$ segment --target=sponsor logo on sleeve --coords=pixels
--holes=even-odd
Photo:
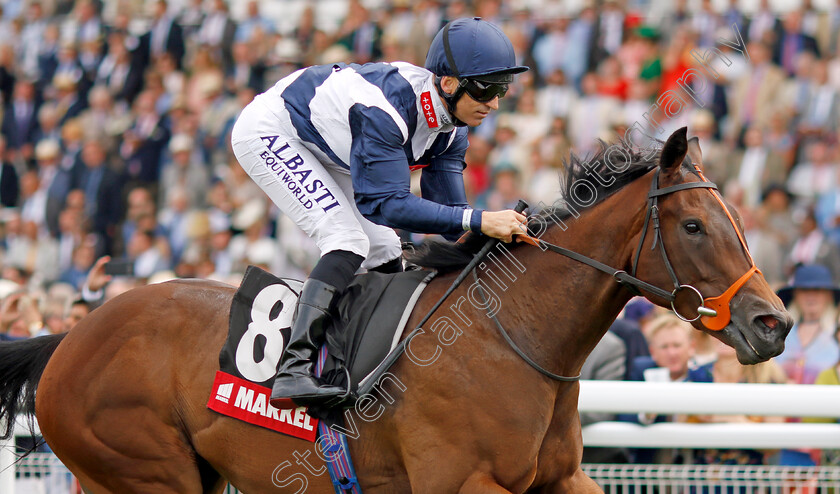
[[[434,108],[433,102],[430,91],[426,91],[421,94],[421,108],[423,112],[426,122],[429,128],[437,128],[439,125],[437,115]]]

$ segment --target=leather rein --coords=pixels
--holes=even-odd
[[[729,324],[731,317],[729,303],[742,286],[756,273],[760,273],[749,252],[746,242],[735,221],[718,192],[717,186],[704,177],[699,167],[695,165],[695,173],[702,181],[683,183],[662,188],[659,187],[659,168],[655,171],[648,196],[643,230],[633,260],[631,273],[615,268],[571,250],[529,235],[519,235],[520,239],[529,244],[564,256],[587,265],[612,276],[614,280],[635,294],[640,295],[644,292],[670,302],[672,310],[682,320],[688,322],[700,321],[709,330],[721,330]],[[722,207],[734,229],[750,264],[750,268],[720,295],[715,297],[704,298],[700,290],[691,285],[680,283],[667,254],[661,231],[658,198],[678,191],[702,188],[708,190]],[[667,271],[674,285],[673,290],[668,291],[635,277],[640,256],[651,222],[653,223],[654,239],[650,250],[655,249],[658,244]],[[523,360],[540,373],[554,380],[565,382],[572,382],[580,379],[580,375],[572,377],[557,375],[545,369],[535,362],[517,346],[494,314],[488,314],[507,343]],[[677,295],[685,289],[695,293],[699,301],[695,318],[681,314],[675,306]],[[484,289],[479,281],[477,270],[474,263],[470,269],[478,287],[484,305],[489,305]]]

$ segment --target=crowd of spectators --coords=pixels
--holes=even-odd
[[[784,285],[799,265],[823,265],[834,279],[840,279],[840,4],[818,11],[807,0],[794,10],[776,11],[764,0],[754,12],[743,12],[734,0],[720,11],[708,0],[690,9],[686,0],[668,3],[669,11],[655,10],[648,1],[593,0],[574,13],[562,9],[563,2],[394,0],[369,10],[361,0],[347,0],[347,13],[335,29],[324,29],[313,2],[306,5],[291,31],[280,31],[278,21],[261,14],[261,2],[242,0],[245,14],[234,18],[225,0],[190,0],[171,5],[164,0],[104,2],[100,0],[12,0],[0,4],[0,339],[66,331],[97,303],[137,285],[177,277],[214,278],[237,285],[247,264],[260,265],[279,275],[303,278],[317,259],[316,246],[269,202],[233,159],[228,136],[239,111],[257,94],[298,68],[320,63],[400,60],[422,65],[432,37],[448,19],[475,15],[500,25],[512,40],[520,62],[534,69],[518,77],[498,111],[471,132],[465,180],[470,201],[478,208],[509,209],[520,199],[551,204],[559,197],[558,175],[572,152],[585,156],[633,128],[659,138],[684,125],[701,140],[707,177],[719,184],[729,202],[738,209],[756,262],[774,289]],[[610,373],[624,378],[681,380],[698,374],[706,380],[772,382],[802,380],[775,367],[751,373],[737,367],[730,353],[707,340],[693,341],[680,321],[654,319],[637,305],[613,328],[625,350]],[[109,259],[126,259],[133,275],[110,277],[103,270]],[[834,340],[835,313],[817,330]]]

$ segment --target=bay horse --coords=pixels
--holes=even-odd
[[[44,439],[90,493],[219,493],[227,482],[247,493],[334,492],[323,463],[310,443],[217,414],[206,408],[226,331],[234,287],[206,281],[174,281],[133,289],[96,309],[66,336],[51,336],[0,345],[0,419],[34,408]],[[425,330],[411,341],[408,352],[390,370],[406,388],[389,392],[392,400],[375,420],[356,420],[348,443],[365,493],[594,493],[603,491],[580,470],[582,442],[577,406],[579,383],[555,381],[537,372],[509,347],[483,309],[465,303],[457,309],[464,320],[455,332]],[[650,158],[628,153],[620,169],[572,162],[564,174],[564,196],[568,205],[576,183],[587,177],[597,195],[575,211],[566,207],[565,223],[547,221],[541,239],[585,254],[658,287],[670,286],[669,265],[679,280],[710,296],[724,293],[752,267],[732,216],[714,191],[692,186],[659,196],[652,218],[648,192],[701,181],[699,148],[687,140],[685,129],[679,130]],[[577,376],[583,362],[633,293],[607,273],[524,242],[507,247],[516,261],[500,255],[500,264],[518,275],[500,295],[496,315],[523,353],[546,370],[566,376]],[[742,363],[756,363],[780,354],[792,320],[759,272],[746,278],[730,298],[731,319],[721,330],[711,331],[698,319],[692,324],[734,347]],[[408,323],[413,328],[457,276],[455,271],[437,276],[424,291]],[[471,294],[466,283],[453,292],[452,301]],[[563,216],[557,206],[536,219]],[[438,311],[455,319],[448,301]],[[650,295],[654,304],[670,305],[662,296]]]

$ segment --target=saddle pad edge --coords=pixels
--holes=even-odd
[[[408,301],[399,321],[390,346],[389,353],[395,349],[399,342],[403,334],[409,318],[420,296],[427,286],[431,278],[427,277],[417,285]],[[375,368],[363,378],[358,384],[359,387],[366,382],[375,371],[377,367],[373,367]]]

